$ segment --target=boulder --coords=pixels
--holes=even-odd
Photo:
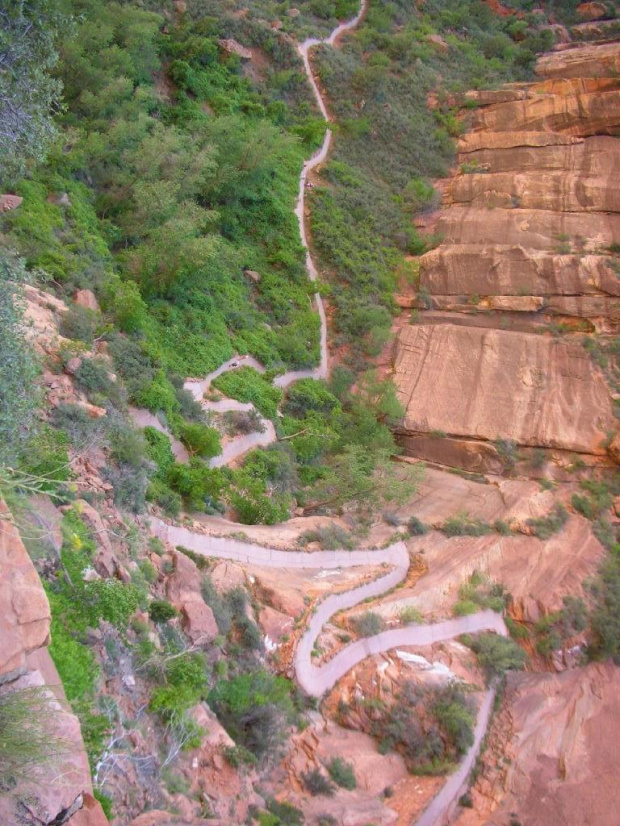
[[[20,206],[24,198],[13,194],[0,194],[0,213],[10,211]]]
[[[89,793],[82,794],[82,807],[67,821],[67,826],[109,826],[109,822],[103,811],[100,803]]]
[[[76,292],[74,298],[74,302],[78,305],[95,312],[99,312],[100,308],[97,300],[93,292],[88,289],[81,289]]]
[[[584,2],[577,6],[576,11],[580,18],[585,21],[595,21],[607,16],[608,12],[606,5],[600,2]]]
[[[24,670],[27,655],[48,643],[51,614],[47,597],[37,574],[5,503],[0,499],[0,603],[0,684]]]
[[[538,826],[582,826],[587,823],[603,826],[615,826],[620,798],[620,789],[610,768],[614,764],[620,732],[620,670],[609,663],[566,670],[559,674],[543,673],[509,673],[501,709],[493,720],[472,793],[473,809],[462,809],[455,826],[479,826],[490,823],[534,823]]]
[[[183,628],[194,644],[200,645],[213,639],[218,633],[217,624],[212,610],[204,601],[201,594],[201,575],[195,563],[183,553],[178,551],[172,551],[171,555],[174,566],[174,571],[168,578],[166,584],[166,592],[168,600],[181,612]]]
[[[193,644],[198,645],[204,644],[214,639],[218,633],[218,629],[212,609],[206,605],[200,596],[196,595],[193,599],[188,597],[182,604],[181,609],[182,625],[187,635]]]
[[[530,334],[447,324],[431,325],[421,323],[402,329],[398,338],[394,374],[398,396],[406,411],[400,431],[413,434],[440,431],[455,436],[493,441],[499,438],[511,439],[522,445],[538,445],[603,455],[607,430],[615,428],[611,398],[603,376],[581,344]]]

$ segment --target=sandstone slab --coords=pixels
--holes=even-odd
[[[620,282],[614,269],[614,259],[607,255],[594,255],[560,254],[514,245],[472,242],[438,247],[420,258],[420,284],[433,296],[440,295],[517,296],[523,295],[544,296],[581,296],[590,294],[605,293],[611,296],[620,296]]]
[[[49,639],[50,611],[48,600],[16,527],[12,523],[10,513],[4,502],[0,502],[0,683],[3,676],[24,668],[27,654],[47,644]]]
[[[474,809],[462,811],[456,826],[479,826],[490,823],[505,824],[511,820],[541,826],[583,826],[590,823],[599,826],[615,826],[620,799],[620,789],[613,770],[617,757],[617,745],[620,740],[620,669],[610,664],[594,664],[557,674],[509,674],[503,707],[491,727],[489,742],[473,792]]]
[[[606,431],[614,428],[610,396],[603,377],[581,345],[536,335],[445,325],[420,325],[403,328],[398,341],[394,377],[399,397],[406,410],[403,429],[411,433],[441,431],[453,436],[472,437],[485,440],[512,439],[519,444],[562,448],[579,452],[603,454]]]

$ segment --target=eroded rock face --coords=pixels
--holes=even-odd
[[[485,824],[534,823],[538,826],[582,826],[589,823],[599,826],[613,826],[617,823],[620,792],[614,773],[620,736],[620,669],[610,664],[593,664],[559,674],[537,673],[509,675],[504,703],[491,728],[490,747],[485,753],[479,777],[472,791],[474,809],[462,811],[456,826],[481,826]]]
[[[51,614],[48,601],[37,574],[4,502],[0,501],[0,683],[25,669],[27,655],[48,643]]]
[[[34,823],[69,823],[76,826],[102,826],[106,821],[100,804],[93,799],[89,766],[82,740],[79,721],[67,703],[59,676],[47,649],[50,629],[50,611],[47,597],[6,505],[0,499],[0,692],[5,693],[35,688],[42,690],[49,697],[50,720],[50,735],[59,739],[59,753],[32,771],[32,775],[20,780],[10,795],[0,795],[0,820],[1,824]]]
[[[563,448],[579,452],[604,454],[606,431],[614,425],[609,393],[603,378],[582,345],[540,336],[471,327],[420,324],[403,328],[399,338],[395,374],[400,399],[407,410],[403,430],[411,432],[441,431],[453,435],[487,440],[512,439],[521,444]]]
[[[420,313],[416,324],[400,330],[396,347],[394,378],[407,413],[397,435],[407,455],[476,472],[502,474],[502,461],[493,443],[498,439],[513,440],[521,450],[571,451],[602,458],[617,428],[605,375],[589,354],[579,333],[616,333],[620,327],[620,198],[620,140],[616,137],[620,107],[620,42],[567,48],[542,57],[537,70],[543,81],[489,92],[472,92],[465,97],[478,105],[468,132],[459,141],[459,171],[443,188],[443,209],[435,225],[442,244],[420,258],[420,292],[406,303]]]

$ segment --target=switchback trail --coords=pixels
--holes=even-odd
[[[212,381],[223,373],[241,366],[250,366],[263,374],[266,368],[251,356],[237,356],[233,357],[202,379],[188,379],[184,386],[205,409],[216,412],[256,410],[253,404],[246,404],[230,399],[212,402],[202,398]],[[308,173],[326,160],[332,143],[332,131],[327,127],[321,148],[304,163],[300,174],[298,194],[295,209],[302,243],[306,251],[306,267],[310,281],[318,281],[318,271],[311,255],[305,225],[305,196]],[[326,39],[308,39],[297,46],[310,85],[320,111],[328,124],[331,119],[311,68],[309,56],[311,50],[321,44],[334,46],[341,35],[357,26],[367,9],[368,0],[361,0],[358,14],[353,18],[337,26]],[[314,295],[314,300],[320,320],[320,362],[318,367],[287,372],[275,378],[274,385],[284,389],[298,380],[308,378],[319,380],[329,378],[329,359],[326,316],[321,294],[317,291]],[[277,436],[272,422],[261,417],[263,431],[239,436],[227,443],[220,455],[210,460],[210,467],[220,467],[229,463],[258,447],[264,447],[276,441]],[[149,420],[148,424],[167,434],[171,439],[174,455],[180,461],[187,461],[187,453],[181,443],[160,423]],[[130,412],[135,423],[144,428],[148,412],[131,408]]]
[[[338,611],[349,609],[369,598],[377,597],[401,583],[407,576],[410,559],[405,543],[399,541],[382,550],[334,551],[317,552],[285,551],[262,547],[230,538],[210,536],[151,517],[150,523],[153,533],[174,546],[180,545],[200,555],[268,567],[324,570],[364,565],[385,565],[387,572],[376,579],[346,592],[329,596],[317,606],[297,646],[294,657],[294,668],[297,681],[306,693],[317,698],[329,690],[349,671],[366,658],[404,645],[427,645],[455,638],[462,634],[490,631],[507,636],[507,629],[501,615],[489,610],[436,623],[392,629],[351,643],[320,667],[312,664],[312,651],[323,626]],[[468,779],[480,749],[491,713],[495,692],[490,688],[483,697],[474,732],[474,742],[454,773],[449,777],[417,821],[417,826],[438,826],[447,823],[468,783]],[[254,405],[230,399],[209,402],[203,395],[217,376],[243,365],[251,366],[260,372],[266,372],[264,366],[251,356],[235,356],[201,380],[189,379],[184,386],[204,408],[216,412],[255,410]],[[308,173],[326,160],[331,145],[332,131],[327,127],[321,148],[302,167],[295,213],[298,220],[301,240],[306,250],[306,266],[310,280],[317,281],[318,273],[310,252],[305,225],[305,195]],[[334,45],[342,34],[356,27],[367,9],[368,0],[361,0],[359,12],[353,19],[341,24],[325,40],[309,39],[297,46],[320,111],[329,124],[330,117],[311,68],[309,56],[311,50],[320,44]],[[272,422],[261,417],[263,431],[240,436],[225,445],[222,453],[210,461],[212,467],[227,464],[258,446],[266,446],[278,439]],[[302,378],[327,379],[329,375],[326,314],[320,292],[315,292],[314,299],[321,322],[320,363],[316,368],[288,372],[276,378],[274,384],[283,389]],[[175,456],[182,461],[184,448],[178,440],[171,439]],[[131,410],[136,423],[144,426],[146,411]],[[155,427],[166,432],[159,422]]]
[[[350,670],[367,657],[406,645],[427,645],[456,638],[462,634],[491,631],[507,636],[507,630],[502,616],[490,610],[426,625],[412,625],[390,630],[351,643],[322,666],[312,665],[312,651],[323,626],[338,611],[349,609],[369,598],[377,597],[396,586],[407,577],[410,559],[404,542],[397,542],[384,549],[348,551],[344,550],[318,552],[284,551],[255,545],[226,537],[217,537],[192,531],[185,527],[168,524],[153,516],[150,521],[152,532],[172,545],[180,545],[202,556],[221,558],[264,567],[325,570],[365,565],[384,565],[389,568],[386,574],[357,588],[327,597],[316,608],[297,646],[294,657],[294,667],[296,680],[306,693],[317,698],[329,690]],[[454,773],[447,778],[446,782],[417,821],[417,826],[437,826],[446,822],[468,784],[468,778],[481,746],[492,708],[494,693],[492,689],[485,693],[479,711],[474,733],[474,742]]]

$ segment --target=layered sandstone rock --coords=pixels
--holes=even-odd
[[[456,826],[506,826],[511,823],[535,824],[539,826],[616,826],[620,801],[620,787],[616,781],[617,744],[620,740],[620,669],[610,664],[595,664],[558,674],[509,674],[503,708],[493,723],[489,738],[490,746],[484,754],[477,781],[472,791],[473,809],[461,811]]]
[[[406,409],[404,431],[419,432],[439,431],[452,435],[486,440],[513,439],[519,444],[561,448],[586,453],[604,453],[606,432],[614,426],[609,393],[603,377],[581,345],[541,336],[452,325],[418,325],[403,328],[399,337],[395,376],[400,399]]]
[[[25,671],[26,658],[28,654],[46,645],[49,640],[50,614],[49,604],[34,567],[21,540],[10,513],[4,502],[0,500],[0,683],[5,682]]]
[[[571,451],[602,457],[616,428],[606,377],[583,346],[582,333],[617,333],[620,328],[620,141],[615,135],[620,124],[620,42],[563,49],[541,59],[537,70],[543,81],[465,96],[477,104],[471,131],[459,140],[459,171],[443,189],[443,209],[435,225],[442,244],[420,258],[420,292],[405,303],[420,312],[416,325],[402,328],[397,341],[394,376],[406,413],[397,435],[407,455],[476,472],[501,474],[503,462],[493,444],[497,439],[512,440],[523,450]]]
[[[77,826],[102,826],[107,822],[99,803],[93,799],[89,765],[82,740],[79,721],[68,705],[59,676],[46,647],[49,641],[50,613],[48,600],[8,509],[0,499],[0,693],[38,689],[42,691],[49,707],[49,734],[58,742],[58,753],[49,760],[33,769],[27,778],[20,779],[9,794],[0,793],[0,823],[5,824],[30,823],[66,823]]]

